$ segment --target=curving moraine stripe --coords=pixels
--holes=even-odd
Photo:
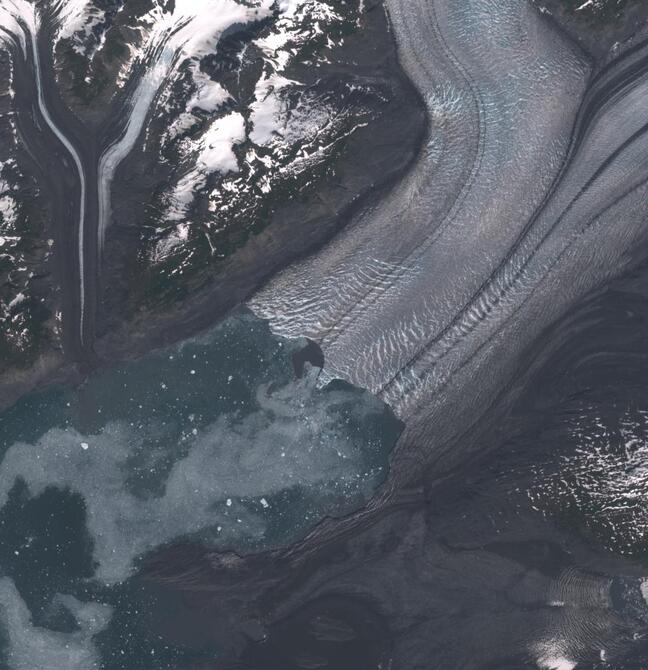
[[[171,5],[155,2],[141,21],[141,48],[122,74],[126,85],[115,93],[111,109],[113,116],[109,123],[79,128],[78,120],[72,111],[47,98],[56,94],[56,76],[43,56],[51,47],[51,40],[78,38],[74,4],[61,0],[38,4],[23,0],[0,0],[0,41],[24,58],[33,79],[38,111],[43,123],[36,123],[38,130],[47,128],[72,159],[80,189],[75,243],[79,278],[77,294],[68,296],[69,322],[75,324],[77,334],[66,347],[71,358],[82,359],[92,355],[96,302],[97,284],[107,228],[111,217],[111,188],[117,170],[139,141],[152,117],[157,102],[185,64],[196,73],[202,58],[212,52],[225,32],[233,26],[243,26],[268,18],[276,13],[276,3],[271,0],[261,0],[255,3],[240,3],[235,0],[178,0]],[[86,7],[92,23],[103,11]]]
[[[0,33],[19,45],[25,58],[31,57],[39,111],[45,123],[73,160],[80,184],[77,230],[79,287],[79,313],[78,334],[82,348],[85,340],[85,321],[86,285],[85,262],[86,187],[86,177],[79,153],[72,142],[54,121],[48,108],[43,89],[41,62],[38,45],[40,18],[36,6],[25,0],[1,0],[0,5],[0,19],[2,26]]]
[[[72,143],[58,127],[53,120],[48,110],[43,91],[40,60],[35,33],[31,37],[32,51],[38,95],[38,103],[41,114],[49,127],[73,159],[78,175],[80,187],[79,208],[77,231],[79,286],[79,335],[81,347],[85,345],[86,329],[86,311],[85,306],[86,298],[85,247],[86,203],[86,177],[80,156]]]
[[[500,264],[467,305],[462,308],[450,324],[436,337],[421,348],[398,373],[385,383],[380,392],[396,404],[396,397],[406,396],[415,387],[422,388],[431,369],[440,362],[460,340],[467,336],[493,313],[510,292],[524,277],[533,256],[562,223],[596,181],[605,179],[617,159],[621,160],[634,143],[642,140],[648,131],[646,121],[627,98],[638,94],[637,107],[648,93],[642,78],[648,70],[645,46],[615,64],[594,80],[584,99],[573,133],[573,141],[562,168],[540,209],[525,226],[519,238]],[[604,159],[585,183],[558,216],[543,217],[545,210],[565,179],[577,184],[577,178],[572,179],[571,171],[578,169],[579,162],[589,168],[596,166],[591,153],[581,158],[581,149],[586,152],[588,139],[595,149],[601,145],[600,137],[590,137],[605,114],[611,117],[615,132],[611,133],[619,147],[610,153],[603,154]],[[628,162],[638,173],[636,178],[640,184],[648,177],[640,150],[638,155],[629,157]],[[622,197],[636,186],[625,171],[618,180],[618,187],[622,189]],[[618,125],[614,112],[620,110],[625,116],[627,123]],[[573,236],[566,238],[565,249],[575,242]],[[599,211],[588,220],[596,219],[606,207],[604,203]],[[548,228],[542,232],[541,222],[543,218]],[[612,197],[612,203],[619,199]]]
[[[443,36],[439,28],[435,5],[429,2],[419,20],[426,18],[443,54],[467,89],[475,109],[475,144],[474,153],[469,163],[470,167],[467,177],[456,194],[447,212],[440,215],[440,220],[422,240],[419,245],[412,249],[398,264],[391,267],[383,265],[384,274],[376,273],[367,276],[354,300],[344,309],[328,333],[324,333],[319,341],[321,346],[329,346],[337,340],[349,324],[374,307],[391,286],[413,272],[418,261],[460,214],[461,208],[479,174],[484,159],[486,127],[484,98],[477,83]],[[426,70],[427,76],[431,78],[430,72]]]
[[[325,251],[290,269],[250,302],[280,332],[290,335],[305,334],[321,343],[327,362],[325,378],[342,377],[378,393],[407,368],[425,347],[455,325],[465,311],[462,331],[470,332],[493,307],[491,297],[483,289],[508,259],[563,170],[578,109],[589,71],[578,50],[562,39],[528,3],[494,0],[456,4],[443,1],[406,3],[394,0],[387,5],[403,55],[403,65],[427,101],[431,127],[429,143],[407,181],[379,205],[367,208]],[[407,417],[410,409],[396,398],[387,396],[402,417]],[[465,151],[473,139],[482,147],[476,158]],[[468,112],[476,102],[479,112],[476,116]],[[458,156],[463,158],[462,169],[456,169]],[[453,149],[443,156],[443,144]]]

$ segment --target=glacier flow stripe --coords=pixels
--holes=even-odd
[[[79,302],[80,307],[79,324],[79,333],[81,346],[84,342],[85,302],[85,283],[84,260],[85,245],[84,238],[86,198],[86,180],[79,154],[69,140],[53,121],[46,106],[42,89],[40,60],[37,47],[35,33],[30,33],[38,96],[38,103],[40,112],[48,126],[70,154],[74,162],[79,175],[80,185],[80,198],[78,232]]]
[[[166,70],[160,70],[160,64],[149,66],[149,71],[143,76],[134,93],[131,104],[130,114],[122,135],[104,151],[100,159],[98,179],[99,183],[99,210],[98,237],[99,257],[103,252],[103,248],[110,209],[110,191],[116,170],[121,163],[132,150],[144,126],[148,112],[163,80]],[[165,59],[159,59],[165,67],[170,56]]]

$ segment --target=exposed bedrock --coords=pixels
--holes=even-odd
[[[538,519],[500,501],[502,517],[487,496],[484,508],[466,505],[446,490],[446,504],[440,499],[385,511],[377,521],[300,560],[286,552],[240,559],[233,555],[215,555],[184,546],[164,552],[147,563],[143,578],[152,583],[151,591],[167,603],[181,593],[183,625],[177,625],[177,613],[159,616],[156,622],[162,630],[172,630],[176,640],[201,645],[216,641],[222,653],[215,667],[226,669],[305,667],[424,669],[432,667],[483,670],[572,668],[598,659],[601,650],[612,663],[633,648],[633,635],[643,627],[648,610],[641,591],[646,589],[642,575],[624,574],[621,563],[607,563],[587,554],[596,570],[580,570],[572,563],[586,556],[582,547],[572,546],[572,552],[565,551],[559,537],[544,529]],[[299,659],[319,659],[319,665],[303,665]],[[373,632],[367,635],[361,622],[372,623]],[[516,536],[506,525],[511,521],[518,532]],[[525,540],[520,540],[519,527],[525,528]]]
[[[388,2],[404,66],[426,99],[432,124],[427,146],[409,177],[385,201],[366,211],[320,254],[288,269],[251,302],[284,335],[305,335],[320,343],[325,356],[327,378],[340,377],[378,393],[408,424],[393,460],[393,483],[407,479],[416,468],[434,463],[441,472],[465,457],[468,444],[456,449],[456,443],[514,381],[523,353],[545,328],[588,293],[632,262],[627,251],[643,236],[643,185],[647,178],[645,108],[648,80],[643,51],[633,51],[593,79],[578,51],[531,5],[513,0],[473,0],[466,2]]]
[[[422,100],[402,71],[381,0],[336,3],[317,0],[238,2],[234,0],[195,2],[84,2],[0,0],[1,104],[3,132],[11,136],[0,154],[0,261],[15,275],[0,295],[0,344],[7,367],[18,362],[18,373],[0,381],[0,404],[7,404],[27,388],[55,376],[74,378],[113,358],[136,355],[204,329],[247,298],[284,265],[320,246],[345,224],[361,202],[400,178],[414,159],[427,125]],[[37,183],[42,196],[22,198],[15,174],[19,167]],[[23,254],[32,237],[41,247],[31,269]],[[28,228],[43,227],[36,235]]]
[[[112,223],[108,229],[102,279],[102,313],[98,319],[96,351],[103,358],[143,351],[209,326],[225,312],[246,299],[286,265],[321,246],[343,227],[363,202],[371,201],[400,179],[414,161],[427,127],[423,103],[401,68],[382,2],[327,3],[302,0],[279,6],[303,7],[291,18],[289,13],[223,40],[221,50],[205,59],[203,67],[212,72],[213,84],[232,93],[222,110],[247,119],[247,137],[236,145],[235,170],[202,176],[194,170],[197,158],[186,151],[201,137],[200,128],[161,143],[180,109],[186,118],[187,94],[175,95],[173,110],[151,115],[152,130],[148,134],[156,143],[134,148],[114,178]],[[287,40],[280,70],[288,83],[275,97],[265,94],[262,73],[277,68],[259,48],[269,38]],[[321,44],[306,37],[318,11],[334,12],[344,30],[339,45],[335,32]],[[195,202],[177,208],[188,169],[206,182],[195,184]],[[253,130],[257,108],[267,115],[267,141]]]

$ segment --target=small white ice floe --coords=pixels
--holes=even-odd
[[[261,498],[260,502],[262,506],[264,509],[268,509],[270,506],[266,499],[265,498]]]
[[[86,442],[82,442],[81,445],[80,445],[83,450],[88,450],[89,448],[89,444]]]
[[[229,507],[233,506],[232,505],[232,499],[230,498],[229,497],[226,501],[226,505]]]

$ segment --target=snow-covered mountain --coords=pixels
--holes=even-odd
[[[121,293],[114,283],[104,298],[107,303],[132,309],[164,307],[230,274],[227,263],[248,273],[244,286],[237,278],[236,297],[241,299],[272,269],[323,240],[339,225],[342,212],[361,195],[404,168],[416,149],[423,127],[423,116],[413,91],[400,76],[383,7],[378,3],[302,0],[240,4],[230,0],[188,4],[192,11],[204,4],[202,13],[192,15],[184,5],[151,8],[124,30],[125,13],[116,13],[101,50],[85,53],[83,75],[114,110],[124,104],[131,114],[119,140],[103,152],[100,170],[112,191],[103,193],[106,215],[100,229],[106,245],[104,260],[111,275],[128,278]],[[109,84],[101,84],[102,55],[125,34],[132,36]],[[75,51],[56,46],[62,88],[63,62],[80,58]],[[83,99],[68,88],[68,104],[84,117]],[[138,79],[140,64],[146,63],[147,75]],[[165,36],[177,25],[183,27],[167,41]],[[375,159],[358,161],[362,150]],[[132,291],[132,276],[138,276],[137,291]],[[202,25],[201,16],[219,17]],[[195,21],[201,21],[201,31],[194,33]],[[97,109],[91,105],[88,117]]]
[[[95,339],[95,320],[100,335],[144,309],[162,312],[238,270],[249,275],[244,282],[237,276],[235,290],[223,289],[215,301],[223,309],[243,298],[276,268],[325,240],[343,221],[343,212],[362,196],[404,169],[415,152],[424,127],[422,108],[399,67],[382,3],[370,0],[0,0],[4,36],[0,41],[3,76],[2,131],[7,146],[0,175],[3,249],[10,250],[32,229],[31,260],[21,264],[13,252],[10,272],[25,267],[26,279],[48,275],[39,294],[40,330],[56,341],[70,311],[76,310],[78,349]],[[6,319],[33,302],[25,281],[13,281],[1,298]],[[18,224],[25,199],[18,196],[20,178],[41,196],[28,195],[31,210],[39,202],[40,219],[31,211],[28,224]],[[37,89],[43,121],[28,119]],[[41,142],[52,142],[46,155],[60,163],[44,167]],[[59,211],[63,191],[78,211]],[[76,218],[64,232],[62,218]]]

